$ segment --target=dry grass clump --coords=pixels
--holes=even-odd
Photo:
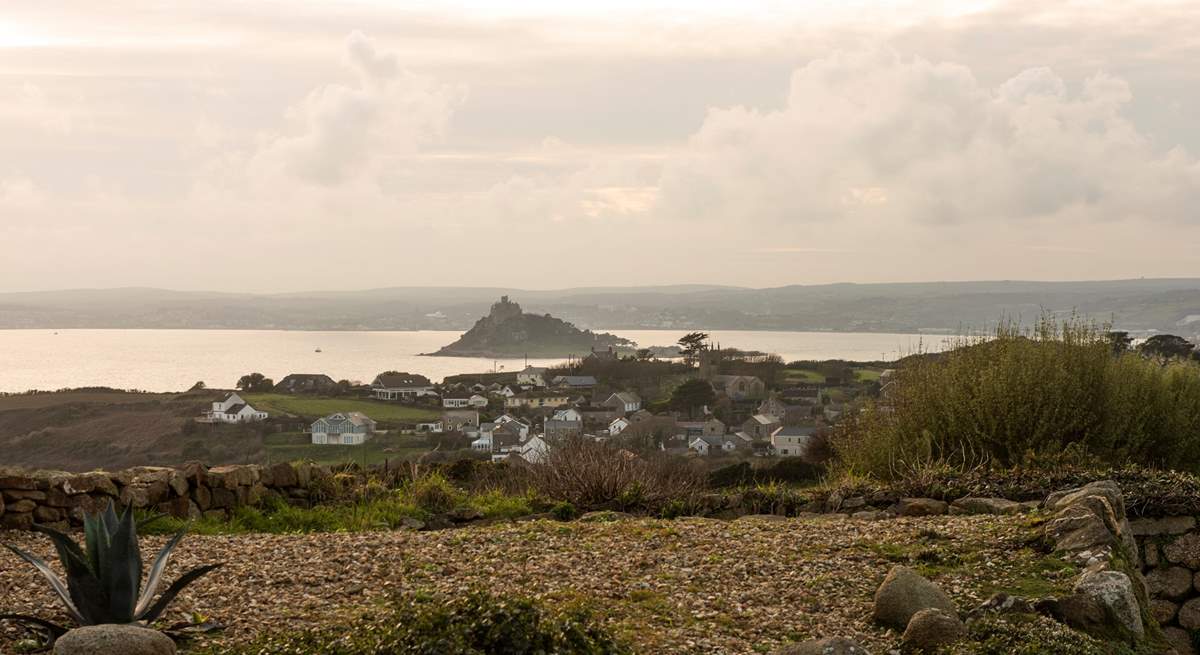
[[[568,502],[581,509],[612,508],[658,511],[670,503],[686,503],[706,489],[706,479],[703,473],[686,464],[661,457],[642,457],[608,444],[575,438],[553,446],[542,463],[526,467],[524,474],[531,488],[543,497]]]

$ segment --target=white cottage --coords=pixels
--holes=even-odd
[[[376,426],[376,422],[360,412],[344,412],[335,414],[319,419],[311,425],[312,444],[333,445],[360,445],[373,436]]]
[[[202,422],[213,423],[238,423],[260,421],[268,418],[267,412],[257,410],[250,405],[236,393],[229,393],[223,400],[212,403],[212,408],[204,413],[198,420]]]

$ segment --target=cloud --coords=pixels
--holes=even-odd
[[[1200,163],[1181,147],[1162,151],[1122,114],[1133,95],[1127,82],[1100,72],[1088,78],[1076,92],[1049,68],[1026,69],[994,88],[984,87],[967,67],[882,51],[834,55],[811,62],[792,73],[786,106],[773,112],[737,107],[711,110],[681,156],[669,160],[662,176],[659,209],[676,219],[726,221],[739,217],[779,224],[832,222],[856,216],[883,223],[934,224],[1028,220],[1085,215],[1098,222],[1143,217],[1169,221],[1196,221],[1195,206],[1200,200]]]
[[[378,52],[373,42],[360,32],[354,32],[346,40],[346,65],[356,77],[355,84],[327,84],[312,91],[300,102],[288,109],[285,117],[287,126],[280,135],[266,136],[264,149],[255,156],[254,166],[261,168],[282,167],[288,174],[307,182],[328,186],[338,185],[361,173],[381,158],[411,154],[423,145],[435,141],[443,134],[455,108],[465,97],[465,89],[441,84],[402,69],[394,56]]]

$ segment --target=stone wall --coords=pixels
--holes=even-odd
[[[1131,529],[1138,542],[1143,574],[1146,580],[1151,612],[1161,625],[1170,629],[1184,630],[1191,634],[1200,629],[1200,529],[1195,515],[1182,515],[1134,519],[1131,523]]]
[[[314,486],[331,477],[329,470],[315,465],[280,463],[273,466],[239,465],[208,468],[197,462],[179,468],[157,467],[137,467],[115,472],[68,473],[59,471],[0,469],[0,529],[28,529],[35,523],[62,528],[82,524],[83,514],[103,510],[110,501],[181,518],[224,517],[234,508],[243,505],[258,505],[268,498],[276,498],[297,506],[311,503]]]

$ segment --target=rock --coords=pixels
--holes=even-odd
[[[1106,625],[1101,632],[1090,632],[1095,636],[1114,640],[1129,641],[1141,639],[1145,632],[1140,609],[1131,579],[1124,573],[1110,570],[1086,571],[1079,579],[1074,588],[1075,595],[1093,599],[1102,609]]]
[[[7,512],[24,513],[31,512],[39,506],[35,501],[27,499],[22,499],[20,500],[12,501],[7,506]]]
[[[1195,630],[1200,629],[1200,598],[1195,598],[1184,603],[1179,609],[1177,615],[1177,620],[1180,626],[1188,630]]]
[[[177,651],[174,642],[164,634],[147,628],[130,625],[107,624],[81,627],[69,631],[55,642],[53,651],[54,655],[172,655]]]
[[[873,616],[875,621],[898,630],[906,629],[911,618],[921,610],[931,608],[940,609],[952,614],[956,614],[956,610],[949,596],[938,587],[908,567],[897,565],[890,570],[875,594]]]
[[[1,494],[0,497],[0,516],[4,515],[5,509],[5,503],[3,498]]]
[[[271,485],[277,488],[284,487],[294,487],[298,485],[298,478],[296,469],[289,463],[281,462],[272,466],[269,470]],[[264,478],[267,477],[267,471],[264,471]]]
[[[839,512],[848,513],[860,509],[866,506],[866,498],[861,496],[856,496],[844,500],[839,508]]]
[[[592,511],[582,515],[577,519],[582,522],[611,522],[633,518],[633,516],[627,513],[614,511]]]
[[[943,501],[927,498],[902,498],[895,506],[892,511],[899,516],[908,517],[915,517],[941,515],[947,512],[948,504]]]
[[[215,467],[207,471],[210,485],[213,489],[222,488],[234,490],[240,487],[248,487],[259,481],[260,477],[258,465],[228,465]]]
[[[952,644],[965,638],[967,634],[966,626],[956,615],[937,608],[927,608],[914,614],[902,636],[901,643],[907,649],[927,653],[933,653],[943,646]]]
[[[1045,524],[1045,534],[1054,546],[1054,550],[1078,555],[1082,558],[1085,554],[1089,556],[1099,555],[1106,558],[1117,549],[1121,542],[1114,530],[1102,515],[1098,514],[1095,508],[1081,504],[1064,506],[1054,517]],[[1110,508],[1103,510],[1111,516]]]
[[[63,491],[69,495],[100,493],[115,497],[119,493],[117,488],[109,474],[102,472],[90,472],[73,475],[64,479],[62,486]]]
[[[0,489],[11,490],[37,490],[39,485],[36,479],[19,471],[7,470],[0,470]]]
[[[399,525],[404,528],[418,531],[423,529],[427,526],[424,522],[418,519],[409,517],[405,517],[400,520]]]
[[[191,498],[199,508],[203,511],[212,507],[212,493],[207,486],[194,486],[191,491]]]
[[[1189,533],[1177,538],[1162,548],[1163,555],[1167,561],[1173,564],[1179,564],[1193,570],[1200,569],[1200,533]]]
[[[66,513],[57,508],[42,506],[38,506],[33,512],[33,517],[35,522],[41,524],[57,523],[66,517]]]
[[[1163,599],[1154,599],[1149,602],[1149,608],[1150,614],[1158,624],[1165,625],[1173,621],[1178,611],[1179,607],[1176,603]]]
[[[0,528],[19,530],[30,530],[34,522],[33,515],[31,512],[14,512],[10,506],[0,518]]]
[[[1151,518],[1142,518],[1131,521],[1130,526],[1134,536],[1148,536],[1175,535],[1187,533],[1196,527],[1196,519],[1192,516],[1172,516],[1174,517]]]
[[[948,513],[957,515],[970,514],[1009,515],[1019,513],[1022,509],[1019,503],[1002,498],[974,497],[963,497],[952,502]]]
[[[1159,566],[1160,562],[1160,553],[1158,545],[1155,542],[1147,540],[1143,545],[1142,552],[1143,563],[1145,567],[1152,568]]]
[[[47,497],[45,491],[33,490],[9,490],[5,489],[2,493],[3,498],[11,502],[26,499],[36,501],[44,501]]]
[[[1171,600],[1182,600],[1189,596],[1193,586],[1193,575],[1190,570],[1179,566],[1173,566],[1165,568],[1156,568],[1145,574],[1145,579],[1149,596],[1157,598],[1165,598]]]
[[[1003,614],[1014,613],[1035,614],[1036,610],[1033,604],[1023,598],[1000,592],[993,595],[986,601],[971,611],[968,616],[972,618],[987,614]]]
[[[880,510],[861,510],[850,515],[852,519],[873,521],[890,518],[894,516],[892,513]]]
[[[1162,629],[1163,635],[1166,640],[1173,648],[1177,655],[1196,655],[1197,652],[1193,643],[1191,634],[1187,631],[1177,627],[1171,626]]]
[[[798,643],[786,645],[774,651],[772,655],[870,655],[868,651],[856,642],[848,638],[832,637],[833,638],[816,639]]]
[[[447,514],[448,518],[453,521],[459,523],[469,522],[481,519],[484,517],[483,513],[474,508],[466,506],[457,507]],[[1190,577],[1189,584],[1190,586]]]
[[[1044,505],[1047,510],[1053,511],[1065,506],[1073,504],[1078,501],[1089,496],[1099,496],[1104,498],[1119,519],[1124,519],[1126,515],[1122,491],[1117,483],[1110,480],[1093,482],[1079,488],[1052,493],[1047,498]]]

